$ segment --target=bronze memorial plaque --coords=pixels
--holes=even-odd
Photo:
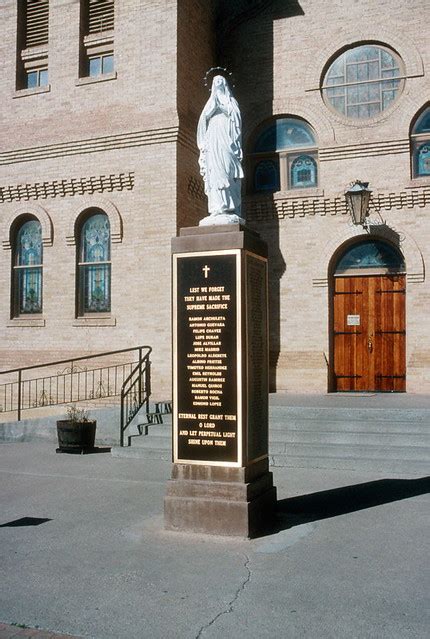
[[[174,462],[229,466],[241,466],[241,435],[240,431],[241,415],[240,311],[240,253],[236,250],[227,250],[174,255],[173,309],[174,359],[174,395],[173,438]]]

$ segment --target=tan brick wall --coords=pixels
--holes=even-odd
[[[271,347],[278,366],[276,374],[272,371],[272,383],[275,388],[298,392],[326,391],[328,382],[329,330],[327,271],[330,255],[321,261],[321,253],[329,249],[334,252],[344,240],[355,235],[348,217],[336,211],[332,203],[336,197],[342,202],[345,189],[354,178],[369,181],[375,195],[394,196],[395,203],[380,212],[386,223],[401,238],[400,247],[404,249],[406,240],[412,248],[407,261],[408,273],[414,273],[421,254],[424,263],[428,263],[430,232],[430,197],[421,193],[411,205],[398,205],[399,193],[410,193],[412,184],[419,189],[430,185],[430,178],[414,184],[411,180],[408,136],[412,118],[430,97],[430,45],[422,26],[430,20],[430,5],[422,0],[405,3],[376,1],[329,3],[322,0],[303,0],[296,16],[292,7],[278,5],[275,14],[266,13],[243,23],[230,34],[232,64],[238,77],[237,90],[243,114],[246,143],[250,141],[253,129],[266,118],[276,114],[291,114],[307,119],[316,131],[320,147],[319,190],[312,196],[318,200],[317,213],[302,214],[300,210],[300,192],[279,194],[276,206],[271,205],[260,214],[262,200],[271,198],[248,198],[249,223],[268,240],[271,251]],[[392,109],[365,127],[343,121],[325,106],[318,91],[306,91],[317,87],[328,60],[345,46],[368,39],[380,42],[395,49],[405,62],[406,73],[417,76],[407,79],[403,93]],[[425,277],[411,277],[407,284],[407,390],[413,392],[430,392],[427,356],[430,350],[428,323],[429,284]],[[358,148],[357,157],[350,157],[353,145]],[[325,286],[315,286],[316,279],[325,280]],[[291,206],[292,196],[298,200],[298,206]],[[398,141],[397,151],[393,152],[393,142]],[[372,156],[367,145],[374,145]]]
[[[50,218],[54,229],[52,246],[44,246],[43,289],[45,326],[14,326],[9,317],[11,250],[0,248],[0,322],[1,338],[0,365],[2,369],[90,352],[124,348],[140,344],[153,345],[153,390],[157,396],[170,396],[170,239],[176,232],[177,100],[177,20],[176,1],[144,2],[140,0],[124,0],[116,4],[115,49],[117,79],[76,86],[78,63],[78,2],[51,2],[49,58],[50,92],[34,95],[15,93],[15,63],[16,3],[7,3],[4,15],[4,37],[0,43],[1,79],[6,89],[0,96],[2,147],[7,156],[2,167],[0,186],[30,184],[134,173],[134,188],[91,193],[91,189],[82,195],[48,197],[26,202],[26,198],[0,204],[0,231],[2,240],[8,239],[9,224],[14,215],[35,204],[43,207]],[[111,326],[86,326],[75,321],[75,273],[76,247],[70,244],[70,230],[80,210],[92,205],[116,207],[122,220],[122,242],[112,242],[112,301]],[[9,152],[16,150],[28,160],[25,149],[37,149],[37,160],[16,162]],[[85,139],[90,141],[85,148],[79,147]],[[106,136],[113,138],[106,144]]]
[[[49,196],[27,200],[12,190],[14,200],[0,203],[0,239],[7,244],[10,221],[17,212],[37,203],[53,221],[53,243],[44,247],[44,327],[10,327],[10,248],[0,248],[0,365],[2,369],[53,358],[148,343],[154,347],[153,387],[156,397],[170,396],[170,240],[178,227],[194,224],[207,208],[198,171],[195,129],[207,92],[201,81],[208,66],[228,60],[236,78],[236,92],[243,114],[245,147],[256,125],[273,114],[292,114],[306,118],[317,132],[320,155],[318,192],[312,195],[281,193],[261,206],[254,197],[248,198],[249,224],[268,240],[271,260],[271,348],[277,356],[278,371],[272,371],[272,386],[293,391],[323,392],[327,391],[329,341],[327,276],[330,258],[337,248],[356,232],[337,205],[351,179],[369,180],[372,190],[388,203],[381,215],[402,240],[410,277],[407,284],[407,379],[410,392],[430,392],[428,305],[430,293],[425,274],[430,238],[428,195],[422,190],[430,181],[411,184],[408,140],[410,121],[430,96],[430,48],[423,24],[429,23],[430,6],[423,0],[400,3],[393,0],[327,3],[323,0],[301,0],[298,4],[278,3],[274,16],[268,11],[238,25],[222,39],[222,60],[215,60],[215,38],[211,3],[200,0],[124,0],[117,2],[115,36],[116,79],[76,86],[78,63],[78,1],[51,1],[49,63],[51,91],[18,98],[15,89],[16,2],[7,1],[3,8],[3,37],[0,43],[1,115],[0,187],[58,182]],[[313,91],[328,59],[343,47],[369,38],[393,47],[404,59],[407,72],[415,76],[406,80],[404,92],[392,110],[369,126],[356,126],[343,122],[323,104],[318,91]],[[73,221],[82,207],[106,203],[118,210],[124,231],[112,246],[112,326],[78,326],[75,317],[75,248],[70,241]],[[92,192],[90,178],[135,174],[133,189],[123,186]],[[61,194],[59,182],[86,179],[85,194]],[[400,194],[411,193],[409,205]],[[316,199],[316,206],[301,205]]]

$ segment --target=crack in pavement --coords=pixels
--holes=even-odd
[[[251,578],[251,572],[249,568],[250,558],[244,553],[245,560],[244,567],[247,571],[247,576],[237,590],[234,596],[231,601],[227,604],[226,609],[217,614],[211,621],[203,626],[202,627],[194,639],[201,639],[203,632],[213,625],[222,616],[233,612],[234,606],[240,595],[245,589]]]

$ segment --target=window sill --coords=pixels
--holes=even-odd
[[[116,318],[112,317],[80,317],[73,320],[72,326],[77,327],[91,327],[116,326]]]
[[[274,194],[275,199],[296,199],[302,197],[320,197],[324,196],[324,190],[317,187],[309,187],[307,188],[299,188],[291,189],[287,191],[279,191]]]
[[[50,84],[43,86],[37,87],[17,90],[13,96],[14,99],[19,98],[45,93],[49,93],[51,90],[51,85]]]
[[[26,327],[44,327],[46,324],[46,320],[42,318],[28,318],[21,317],[17,318],[14,318],[7,322],[7,328]]]
[[[405,188],[408,189],[412,189],[414,188],[426,186],[430,184],[430,175],[426,176],[417,177],[412,179],[411,179],[409,183]]]
[[[84,77],[80,78],[75,81],[75,86],[80,86],[113,80],[117,79],[117,71],[108,74],[104,74],[97,76],[92,76]]]

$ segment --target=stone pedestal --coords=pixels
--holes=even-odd
[[[173,466],[165,500],[165,528],[175,530],[252,537],[271,525],[276,502],[276,493],[268,467],[268,336],[267,247],[257,234],[238,224],[221,226],[195,227],[181,230],[179,237],[172,240],[173,273]]]

